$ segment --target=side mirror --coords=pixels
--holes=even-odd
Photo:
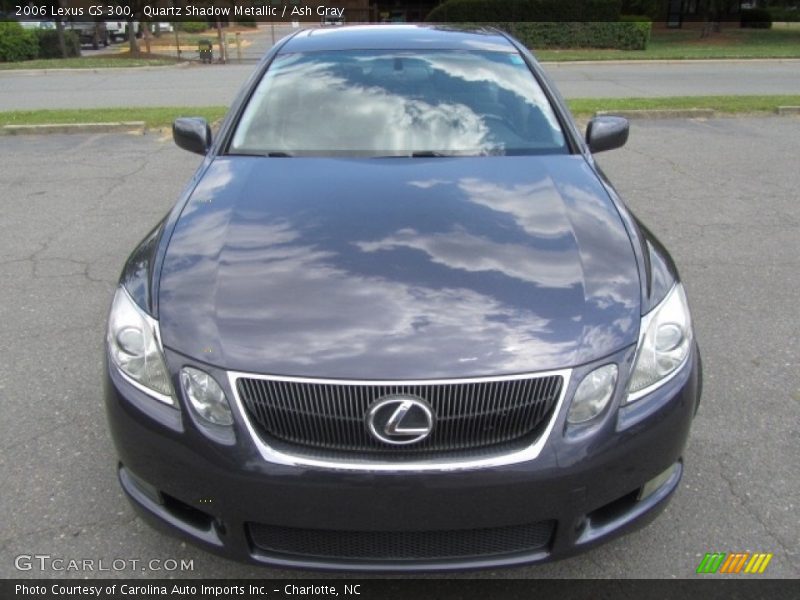
[[[598,116],[591,120],[587,126],[586,135],[586,141],[592,153],[595,153],[622,147],[627,141],[629,133],[629,123],[627,119],[621,117],[609,116]]]
[[[173,139],[178,146],[184,149],[197,154],[205,155],[211,145],[212,137],[210,127],[208,123],[204,118],[196,117],[184,117],[175,120],[172,127]]]

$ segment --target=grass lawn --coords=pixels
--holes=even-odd
[[[721,32],[712,34],[708,37],[701,39],[699,30],[692,29],[670,30],[658,29],[653,31],[650,43],[647,49],[642,51],[593,49],[534,50],[539,61],[612,60],[699,59],[748,58],[800,58],[800,22],[783,28],[775,28],[767,30],[749,29],[742,29],[732,24],[728,25],[723,24]]]
[[[0,62],[0,70],[39,69],[64,69],[83,68],[87,69],[153,66],[161,66],[175,64],[176,60],[167,57],[151,58],[132,58],[126,55],[118,55],[104,56],[82,57],[63,59],[43,59],[15,62]]]
[[[731,114],[743,113],[766,112],[773,113],[778,106],[800,106],[800,95],[758,95],[754,96],[699,96],[677,97],[647,98],[590,98],[572,99],[567,101],[570,108],[574,115],[586,116],[602,110],[628,110],[651,109],[657,110],[703,108]]]
[[[148,128],[168,127],[178,116],[200,116],[213,123],[225,115],[228,107],[220,106],[200,107],[165,107],[45,110],[0,112],[0,125],[54,124],[98,122],[144,121]],[[800,95],[770,96],[713,96],[646,98],[604,98],[574,99],[568,101],[571,111],[578,116],[591,115],[600,110],[665,109],[710,108],[722,113],[735,113],[774,112],[777,106],[800,106]]]
[[[12,111],[0,112],[0,126],[7,125],[24,125],[113,122],[130,121],[144,121],[148,128],[168,127],[175,118],[182,116],[198,116],[203,117],[212,122],[222,118],[227,111],[227,107],[218,106],[208,107],[167,107],[83,109],[37,110],[31,111]]]

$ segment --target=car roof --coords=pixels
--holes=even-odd
[[[498,31],[481,28],[466,29],[436,25],[381,25],[361,25],[332,28],[320,28],[303,30],[288,40],[286,44],[280,49],[280,53],[344,50],[362,50],[371,49],[401,50],[419,49],[478,50],[512,52],[517,51],[509,40]]]

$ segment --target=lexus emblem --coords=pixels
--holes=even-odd
[[[406,395],[392,395],[378,400],[370,409],[366,417],[367,428],[371,435],[382,442],[394,445],[406,445],[422,441],[429,436],[433,429],[434,421],[432,410],[428,403],[419,398]]]

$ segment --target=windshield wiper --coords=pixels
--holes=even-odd
[[[442,157],[450,157],[457,156],[454,154],[449,154],[437,151],[427,150],[422,151],[414,151],[407,154],[394,154],[373,156],[372,158],[388,159],[389,158],[419,158]]]
[[[229,152],[226,154],[229,156],[241,156],[264,157],[292,157],[293,155],[288,153],[279,151],[269,152],[260,151],[240,150],[241,151]]]

